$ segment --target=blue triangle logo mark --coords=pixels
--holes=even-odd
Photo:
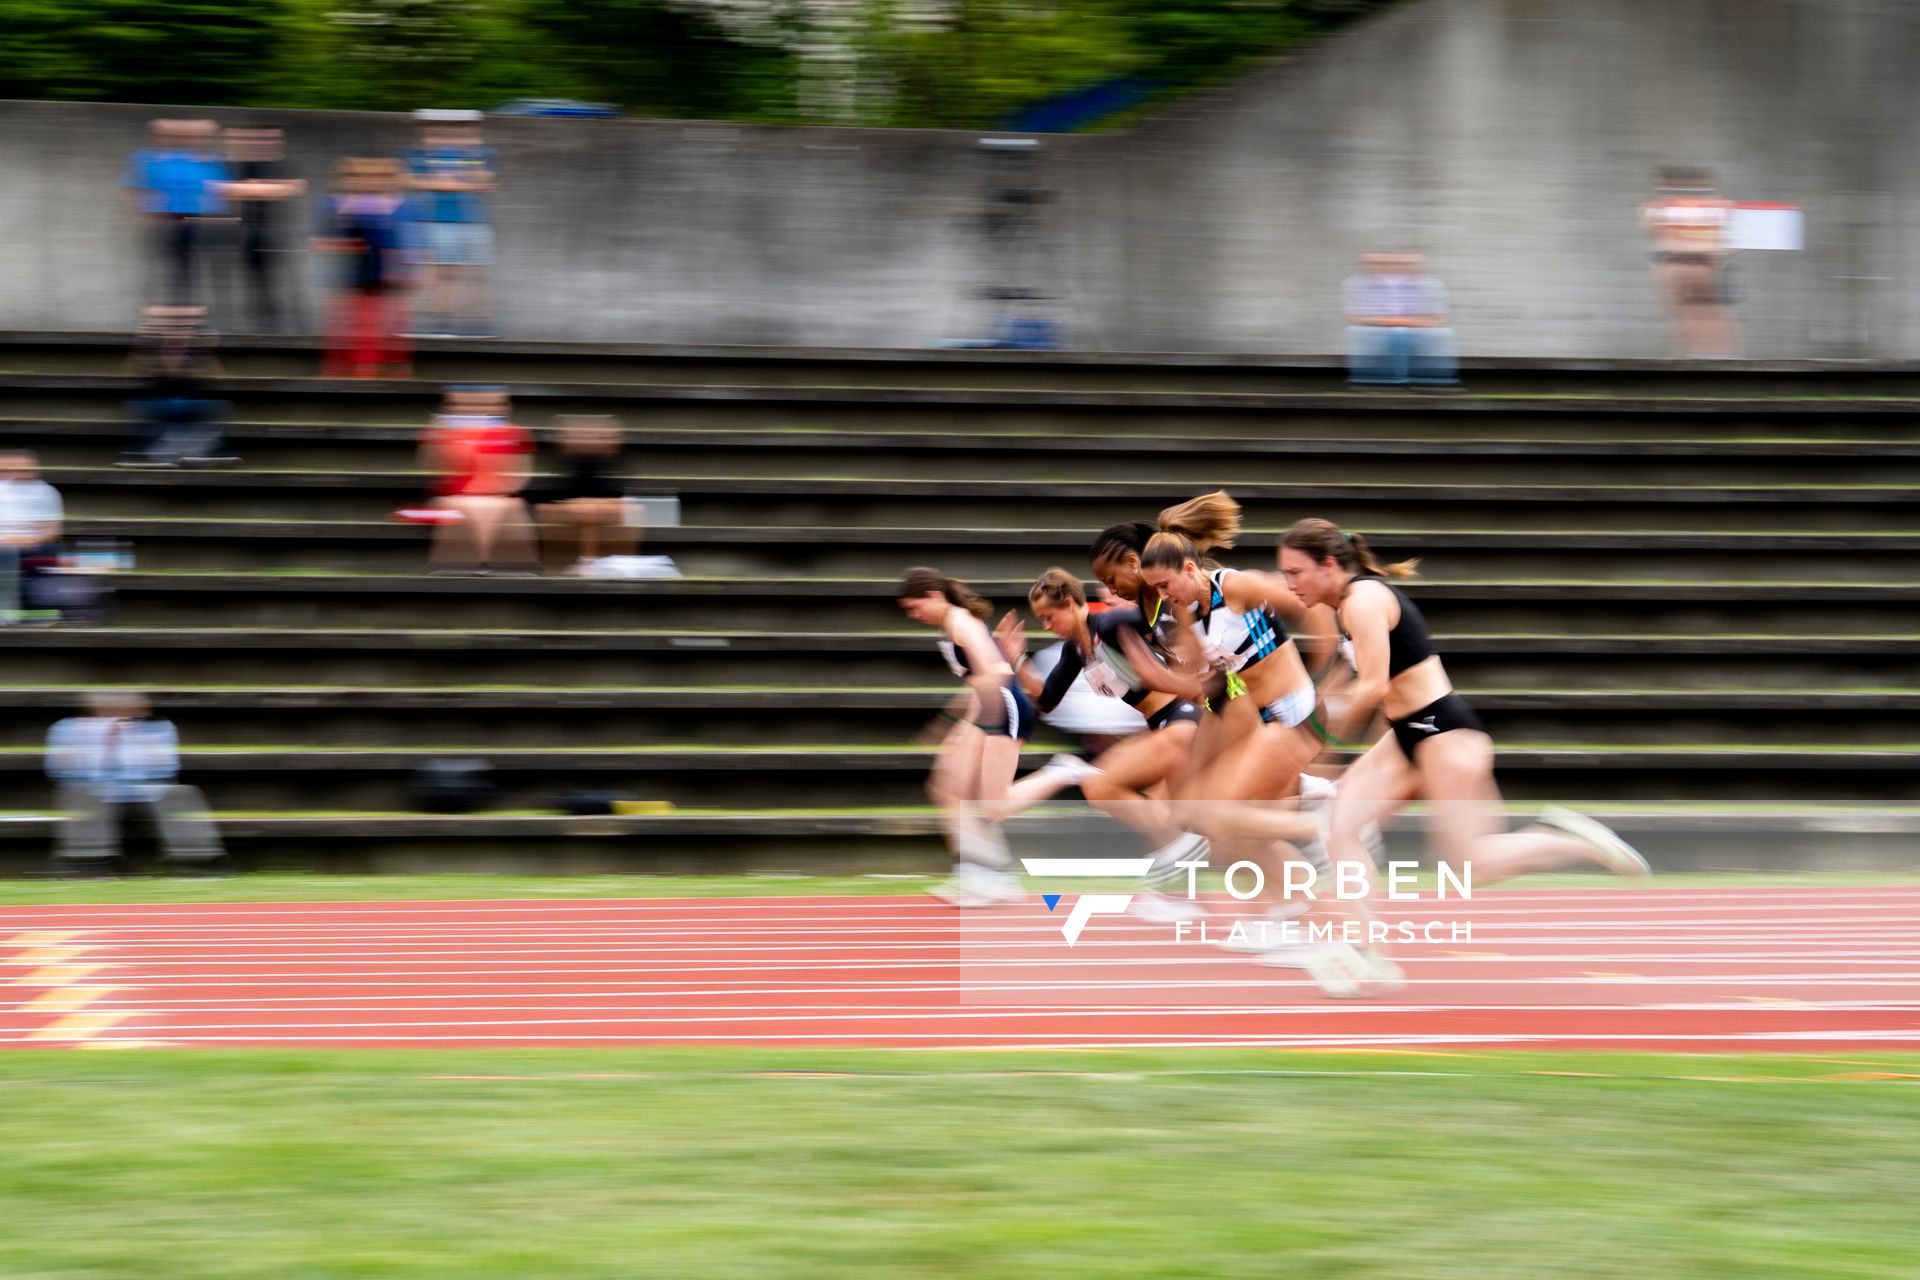
[[[1062,895],[1058,894],[1043,894],[1042,898],[1050,912],[1054,910],[1060,900]]]

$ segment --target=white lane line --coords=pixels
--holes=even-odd
[[[1897,1030],[1863,1030],[1851,1032],[1775,1032],[1642,1035],[1633,1033],[1560,1035],[1536,1033],[1457,1035],[1436,1034],[1255,1037],[1246,1035],[1124,1040],[1093,1040],[1069,1034],[1032,1034],[1018,1039],[968,1043],[966,1037],[978,1032],[908,1033],[887,1036],[885,1041],[827,1033],[740,1033],[724,1037],[727,1043],[803,1043],[883,1050],[927,1048],[986,1051],[1053,1048],[1110,1049],[1277,1047],[1303,1048],[1588,1043],[1748,1044],[1774,1043],[1803,1045],[1824,1043],[1905,1045],[1920,1042],[1920,1032]],[[671,1043],[716,1044],[711,1034],[576,1033],[563,1036],[495,1032],[483,1035],[248,1035],[181,1034],[170,1037],[170,1043],[205,1044],[319,1043],[323,1044],[502,1043]],[[894,1044],[906,1040],[931,1042],[923,1046]]]
[[[263,1023],[169,1023],[162,1021],[142,1025],[141,1033],[172,1037],[175,1032],[244,1031],[406,1031],[420,1027],[574,1027],[607,1023],[637,1027],[701,1027],[771,1023],[950,1023],[999,1019],[1045,1019],[1050,1016],[1079,1021],[1129,1017],[1262,1017],[1273,1019],[1292,1017],[1293,1009],[1205,1009],[1128,1009],[1124,1007],[1092,1007],[1088,1009],[1037,1009],[944,1009],[822,1017],[810,1009],[781,1013],[687,1017],[479,1017],[472,1019],[408,1019],[377,1024],[366,1021],[270,1021]],[[1909,1021],[1901,1031],[1920,1039],[1920,1029]],[[1666,1032],[1665,1038],[1684,1041],[1687,1032]],[[1777,1009],[1790,1015],[1807,1015],[1807,1009]],[[132,1014],[114,1009],[101,1014],[128,1017]],[[1753,1005],[1750,1013],[1768,1013],[1775,1010]],[[1806,1030],[1773,1034],[1817,1034]],[[1619,1038],[1630,1038],[1633,1032],[1619,1032]],[[1443,1034],[1437,1031],[1423,1031],[1418,1034]],[[218,1009],[202,1009],[203,1016]],[[1249,1034],[1244,1031],[1220,1034]]]
[[[1197,957],[1077,958],[1069,965],[1024,959],[971,959],[965,963],[913,964],[892,960],[829,962],[805,965],[771,966],[763,964],[645,966],[646,974],[741,974],[797,977],[827,972],[882,970],[896,973],[915,969],[957,975],[963,970],[1006,969],[1054,973],[1109,969],[1205,967],[1227,970],[1247,965],[1248,959],[1217,955]],[[146,984],[182,981],[207,985],[301,985],[318,981],[357,982],[380,978],[401,979],[414,986],[462,978],[540,978],[561,973],[576,981],[581,974],[617,974],[622,981],[634,981],[635,966],[614,964],[557,967],[361,970],[290,972],[284,970],[249,973],[145,972],[130,970],[116,976]],[[1800,978],[1817,981],[1852,981],[1870,978],[1898,981],[1920,981],[1920,969],[1812,974],[1751,971],[1727,979],[1759,983]],[[1560,980],[1556,975],[1527,974],[1486,980],[1522,983]],[[1676,974],[1670,980],[1687,980],[1688,975]]]
[[[831,1004],[683,1004],[658,1002],[584,1006],[506,1000],[407,1005],[338,1003],[317,997],[231,1003],[224,1000],[139,1001],[142,1012],[150,1014],[324,1014],[330,1017],[359,1014],[540,1012],[579,1015],[558,1021],[728,1021],[770,1020],[837,1020],[850,1017],[915,1020],[955,1017],[1086,1018],[1112,1014],[1130,1016],[1237,1016],[1288,1017],[1303,1015],[1374,1017],[1446,1013],[1730,1013],[1810,1017],[1821,1014],[1867,1012],[1920,1014],[1920,1002],[1870,1000],[1754,1002],[1744,998],[1731,1001],[1615,1004],[1378,1004],[1162,1004],[1061,1006],[1036,1011],[1028,1005],[950,1007],[891,1003]],[[713,1013],[724,1016],[684,1019],[665,1015]],[[0,1013],[32,1012],[26,1006],[0,1007]]]
[[[238,933],[180,938],[119,936],[115,930],[100,931],[93,942],[125,949],[233,948],[242,945],[276,948],[307,945],[415,945],[439,943],[497,944],[554,941],[609,944],[655,940],[778,937],[800,940],[828,940],[865,937],[942,939],[993,935],[1030,936],[1057,933],[1057,923],[1036,912],[1035,918],[970,917],[925,927],[892,926],[838,927],[803,930],[754,926],[685,928],[431,932],[335,932],[289,935]],[[1470,927],[1476,932],[1504,937],[1525,936],[1527,931],[1558,938],[1580,931],[1597,931],[1611,939],[1629,929],[1656,940],[1718,942],[1746,935],[1793,939],[1903,938],[1920,941],[1920,921],[1908,916],[1825,924],[1771,924],[1764,921],[1694,922],[1531,922],[1491,923],[1460,917],[1381,917],[1391,929]],[[1169,926],[1117,919],[1104,928],[1170,934]],[[1229,913],[1207,917],[1208,928],[1222,931],[1253,916]]]
[[[417,928],[491,930],[522,928],[650,927],[660,925],[796,924],[800,925],[855,924],[893,925],[900,923],[899,913],[823,915],[813,912],[789,915],[752,910],[690,917],[678,916],[653,921],[644,917],[571,920],[529,920],[517,913],[497,919],[445,920],[413,919],[414,913],[396,913],[396,920],[277,923],[264,917],[200,922],[170,920],[158,923],[104,922],[92,927],[133,932],[182,932],[242,929],[384,929],[411,924]],[[1878,897],[1856,904],[1792,904],[1676,904],[1607,906],[1593,902],[1557,907],[1507,909],[1485,905],[1483,899],[1426,899],[1377,903],[1383,917],[1443,913],[1445,918],[1482,919],[1516,917],[1527,921],[1563,915],[1594,915],[1596,905],[1609,921],[1667,913],[1725,923],[1721,918],[1752,914],[1754,924],[1767,924],[1777,917],[1838,924],[1869,921],[1911,922],[1911,913],[1878,915],[1899,905]],[[938,905],[916,913],[912,919],[930,924],[961,920],[963,914]],[[1236,904],[1220,895],[1202,895],[1201,904],[1230,910]],[[1037,894],[1029,902],[996,909],[998,913],[1043,909]],[[34,928],[35,922],[23,921],[9,927],[0,915],[0,927]]]
[[[1032,940],[998,937],[892,945],[859,944],[777,945],[728,942],[536,947],[392,948],[368,947],[312,950],[189,950],[143,947],[104,947],[116,964],[302,964],[311,962],[448,964],[462,957],[517,956],[601,959],[610,964],[646,957],[677,958],[692,955],[780,963],[780,956],[808,956],[838,952],[854,957],[876,953],[898,955],[903,962],[998,953],[1058,953],[1063,962],[1069,957],[1055,932]],[[1920,941],[1852,936],[1829,939],[1784,939],[1762,936],[1716,940],[1688,938],[1458,938],[1443,933],[1401,941],[1398,951],[1415,959],[1460,950],[1538,963],[1560,956],[1667,956],[1677,960],[1728,957],[1881,955],[1889,958],[1920,953]],[[1210,941],[1229,937],[1228,929],[1209,929],[1206,943],[1193,931],[1182,942],[1171,932],[1108,931],[1087,938],[1087,948],[1104,952],[1211,952]],[[1304,941],[1311,936],[1302,929],[1284,935]]]
[[[964,919],[959,913],[943,910],[910,915],[788,915],[753,912],[658,919],[586,919],[568,922],[531,920],[524,917],[439,921],[401,915],[391,920],[277,922],[257,916],[200,923],[171,920],[163,923],[99,920],[75,928],[124,933],[199,933],[256,930],[265,933],[324,930],[356,935],[401,927],[497,932],[540,927],[561,929],[749,926],[784,925],[814,926],[868,924],[878,927],[902,925],[936,927]],[[1662,925],[1662,916],[1679,917],[1671,923],[1698,925],[1775,925],[1781,923],[1833,927],[1866,923],[1910,923],[1913,912],[1899,913],[1900,903],[1883,900],[1842,907],[1717,907],[1603,908],[1591,903],[1575,907],[1507,910],[1463,902],[1379,903],[1382,918],[1431,918],[1473,920],[1494,927],[1507,927],[1507,921],[1557,927]],[[1003,919],[1018,911],[1042,911],[1037,894],[1032,902],[998,909]],[[0,929],[33,929],[47,922],[43,920],[0,921]],[[1206,899],[1202,904],[1230,909],[1226,900]]]

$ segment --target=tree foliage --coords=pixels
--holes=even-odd
[[[422,105],[484,107],[514,97],[574,97],[614,103],[637,115],[912,126],[988,127],[1027,105],[1126,75],[1177,91],[1222,79],[1258,56],[1284,48],[1382,0],[144,0],[0,0],[0,97],[399,110]]]

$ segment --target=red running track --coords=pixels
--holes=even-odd
[[[1267,968],[1128,917],[1095,917],[1071,950],[1059,933],[1072,897],[1050,913],[1039,900],[982,913],[959,913],[917,896],[0,908],[0,1043],[10,1047],[828,1045],[922,1049],[1237,1045],[1343,1049],[1519,1048],[1842,1053],[1920,1047],[1920,885],[1812,890],[1793,888],[1511,890],[1395,904],[1384,916],[1421,932],[1424,940],[1395,949],[1410,978],[1403,993],[1369,1001],[1328,1000],[1297,970]]]

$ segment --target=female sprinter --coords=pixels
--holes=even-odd
[[[1332,605],[1353,648],[1357,677],[1348,691],[1348,718],[1334,732],[1339,738],[1383,708],[1391,730],[1345,773],[1334,802],[1328,844],[1332,858],[1361,867],[1371,892],[1374,865],[1363,844],[1363,830],[1384,823],[1407,802],[1424,796],[1432,806],[1430,825],[1436,856],[1479,884],[1588,860],[1622,875],[1646,876],[1649,866],[1635,850],[1602,824],[1562,808],[1548,808],[1537,821],[1542,829],[1505,833],[1494,776],[1494,748],[1490,737],[1471,707],[1454,692],[1420,611],[1388,579],[1412,576],[1413,563],[1381,565],[1360,534],[1348,535],[1326,520],[1302,519],[1283,536],[1280,563],[1284,577],[1304,605]],[[1339,959],[1352,970],[1353,989],[1342,994],[1365,994],[1367,986],[1398,986],[1399,970],[1375,945]],[[1363,903],[1348,903],[1361,927],[1371,918]]]
[[[1217,752],[1183,792],[1187,822],[1222,847],[1242,846],[1265,865],[1270,923],[1284,923],[1306,908],[1285,901],[1282,863],[1296,852],[1310,857],[1319,841],[1319,816],[1299,808],[1303,771],[1322,746],[1306,726],[1316,706],[1316,691],[1297,644],[1287,629],[1312,634],[1317,648],[1332,652],[1332,639],[1277,575],[1222,568],[1203,558],[1205,550],[1232,547],[1240,529],[1240,508],[1223,492],[1215,492],[1161,513],[1162,530],[1150,538],[1140,560],[1143,582],[1183,616],[1192,616],[1203,633],[1205,658],[1223,677],[1224,688],[1211,704],[1222,709],[1223,729]],[[1253,950],[1277,938],[1271,924],[1250,940]]]
[[[966,682],[967,692],[956,704],[959,714],[945,713],[953,722],[942,743],[928,781],[928,792],[943,811],[943,826],[956,859],[955,875],[932,892],[955,907],[987,906],[1024,897],[1003,836],[980,810],[1000,806],[1017,768],[1019,751],[1034,722],[1031,703],[985,624],[991,606],[963,583],[927,567],[914,567],[903,576],[898,593],[899,607],[914,621],[937,628],[942,634],[938,646],[953,673]]]
[[[1184,901],[1159,894],[1153,887],[1184,875],[1175,863],[1205,855],[1205,842],[1170,825],[1166,804],[1148,793],[1177,778],[1187,762],[1200,716],[1198,680],[1176,675],[1149,646],[1150,629],[1137,608],[1129,606],[1091,612],[1081,581],[1057,566],[1046,571],[1030,589],[1029,603],[1039,623],[1064,642],[1058,663],[1043,683],[1030,671],[1024,657],[1025,635],[1011,630],[1002,636],[1019,676],[1042,715],[1052,710],[1081,676],[1094,692],[1124,701],[1145,716],[1147,728],[1104,751],[1092,765],[1071,756],[1058,756],[1039,772],[1013,785],[1010,804],[1023,809],[1048,797],[1070,783],[1078,783],[1089,802],[1144,833],[1156,845],[1145,891],[1135,898],[1135,913],[1163,923],[1201,915]]]

